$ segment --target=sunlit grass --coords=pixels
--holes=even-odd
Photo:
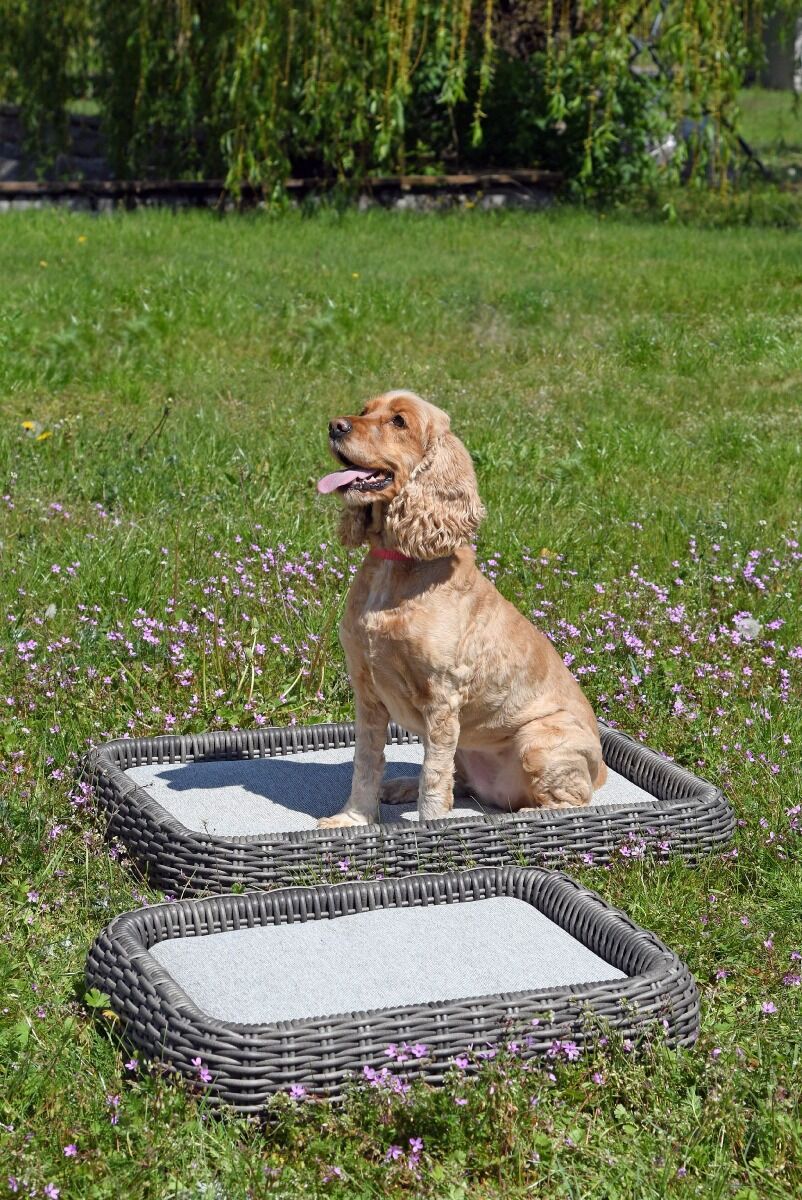
[[[742,91],[739,96],[740,120],[739,127],[744,137],[761,156],[767,165],[779,173],[781,177],[798,184],[802,182],[802,108],[798,97],[790,90],[774,90],[757,87],[751,87]]]
[[[565,212],[416,218],[386,213],[231,219],[146,212],[107,219],[57,213],[10,214],[0,224],[0,525],[3,635],[0,644],[0,1071],[0,1196],[8,1173],[24,1194],[75,1196],[361,1196],[792,1197],[800,1191],[799,1024],[802,878],[798,842],[801,651],[799,498],[802,493],[802,272],[793,236],[766,229],[703,231]],[[90,940],[112,915],[156,896],[100,838],[100,821],[76,790],[71,770],[88,741],[103,736],[344,718],[352,708],[335,626],[354,562],[332,539],[334,502],[317,497],[313,482],[327,467],[325,422],[383,387],[409,385],[448,409],[473,454],[488,511],[479,556],[504,593],[554,637],[599,711],[723,786],[741,822],[731,853],[691,869],[622,857],[610,871],[574,871],[663,938],[691,965],[704,997],[700,1047],[678,1057],[657,1046],[638,1062],[619,1049],[555,1067],[556,1081],[501,1060],[473,1086],[458,1078],[442,1093],[416,1088],[404,1103],[367,1088],[338,1111],[282,1102],[270,1127],[208,1117],[201,1099],[127,1061],[106,1018],[90,1019],[80,1000],[83,962]],[[409,1165],[410,1138],[424,1139],[419,1163]]]

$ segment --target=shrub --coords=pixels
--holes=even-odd
[[[51,158],[65,141],[65,109],[74,98],[91,96],[99,104],[115,170],[122,176],[225,177],[231,191],[250,183],[271,192],[288,173],[301,172],[349,182],[369,172],[435,171],[462,165],[544,166],[562,171],[575,191],[593,195],[618,194],[656,175],[654,148],[684,118],[690,118],[697,143],[690,160],[682,144],[672,170],[699,166],[702,177],[726,181],[737,88],[754,53],[763,12],[789,0],[699,0],[692,5],[672,0],[664,8],[654,0],[456,0],[131,0],[123,6],[112,0],[0,0],[0,97],[20,102],[33,148]],[[662,11],[658,54],[636,53],[633,38],[645,37]]]

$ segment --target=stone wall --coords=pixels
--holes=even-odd
[[[226,192],[223,181],[132,181],[128,180],[40,181],[0,181],[0,212],[58,205],[74,210],[101,212],[114,209],[162,206],[174,208],[203,207],[226,211],[242,208],[265,206],[263,195],[259,189],[245,187],[237,200]],[[428,211],[459,207],[489,209],[512,207],[537,208],[552,203],[562,178],[555,172],[528,170],[506,172],[490,172],[437,177],[403,176],[364,179],[350,199],[362,210],[374,206],[403,210]],[[287,199],[293,205],[314,205],[323,202],[332,187],[328,181],[311,179],[288,179],[285,184]]]
[[[256,189],[244,187],[237,204],[226,192],[222,180],[115,180],[107,160],[99,117],[70,115],[68,149],[45,171],[26,152],[19,108],[0,103],[0,212],[57,205],[84,211],[107,211],[116,207],[133,208],[150,206],[231,208],[261,206],[264,196]],[[560,182],[560,176],[548,171],[522,170],[480,172],[438,177],[413,176],[366,179],[353,197],[361,209],[375,205],[399,209],[427,210],[451,207],[537,207],[550,202]],[[289,179],[285,185],[290,203],[314,202],[330,190],[331,181],[312,179]]]

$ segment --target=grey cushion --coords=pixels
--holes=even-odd
[[[207,760],[180,764],[154,764],[131,768],[125,773],[189,830],[222,837],[244,836],[315,829],[317,819],[340,811],[350,792],[353,752],[353,747],[292,754],[279,757],[245,760]],[[620,775],[609,770],[607,784],[593,795],[592,804],[638,804],[655,799],[652,795]],[[386,777],[418,775],[424,747],[418,743],[386,746]],[[416,805],[383,805],[381,812],[381,822],[417,821]],[[460,801],[449,814],[451,818],[484,811],[478,802]],[[500,810],[487,807],[485,811],[496,815]]]
[[[592,982],[624,979],[626,975],[603,960],[528,903],[508,896],[482,900],[408,908],[392,908],[286,925],[269,925],[196,937],[183,937],[159,942],[150,951],[202,1011],[215,1018],[236,1023],[263,1023]]]

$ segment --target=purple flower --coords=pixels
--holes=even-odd
[[[290,1087],[289,1092],[290,1098],[296,1101],[302,1101],[307,1095],[306,1088],[302,1085],[298,1084],[294,1084]]]
[[[562,1041],[558,1039],[552,1042],[547,1052],[548,1057],[554,1059],[562,1057],[571,1062],[578,1060],[581,1054],[581,1050],[574,1041]]]
[[[334,1165],[324,1168],[322,1176],[322,1182],[327,1183],[343,1177],[343,1170],[338,1166]]]
[[[60,1189],[50,1182],[44,1186],[43,1192],[44,1196],[48,1198],[48,1200],[58,1200],[60,1193]]]
[[[404,1157],[403,1149],[397,1145],[391,1145],[385,1153],[385,1162],[396,1161]]]
[[[469,1060],[466,1055],[462,1054],[463,1055],[457,1055],[453,1060],[454,1065],[460,1070],[465,1071],[469,1065]]]
[[[138,1059],[132,1058],[123,1064],[125,1069],[132,1072],[138,1072]]]
[[[761,1005],[761,1012],[768,1015],[775,1014],[778,1010],[776,1005],[770,1001],[764,1001]]]
[[[212,1075],[208,1068],[203,1063],[200,1057],[191,1059],[191,1063],[196,1069],[197,1074],[199,1081],[205,1084],[211,1083]]]
[[[63,1153],[65,1157],[76,1157],[78,1153],[77,1145],[73,1144],[67,1144],[63,1149]]]

